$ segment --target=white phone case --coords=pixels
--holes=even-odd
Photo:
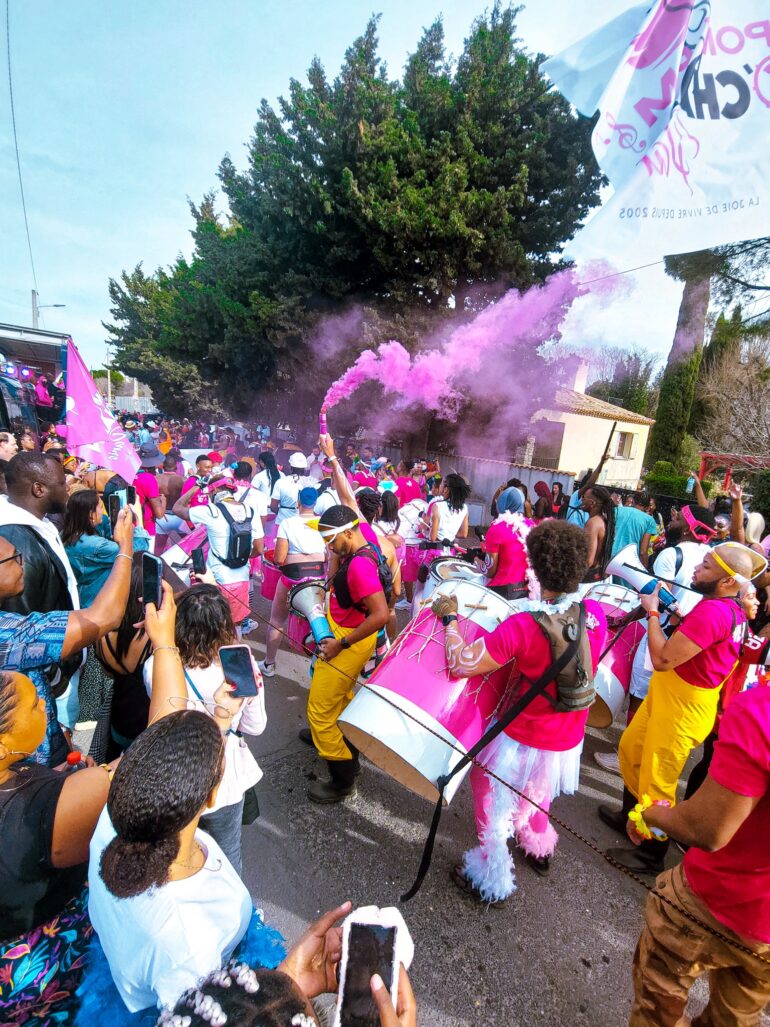
[[[341,1027],[341,1009],[346,980],[350,928],[352,924],[372,925],[389,928],[395,928],[394,961],[392,972],[391,1000],[395,1009],[397,1004],[399,977],[399,968],[402,963],[408,971],[414,955],[414,946],[407,926],[399,910],[395,907],[379,908],[375,906],[366,906],[352,911],[343,923],[342,946],[342,953],[339,970],[339,986],[336,1010],[332,1027]]]

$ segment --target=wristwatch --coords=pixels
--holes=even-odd
[[[339,640],[340,641],[340,645],[343,650],[350,648],[350,643],[346,637],[344,637]]]
[[[442,617],[442,622],[445,628],[452,622],[456,622],[458,619],[458,614],[447,614]]]

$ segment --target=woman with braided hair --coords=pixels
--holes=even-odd
[[[584,493],[582,497],[581,509],[589,514],[585,529],[589,542],[588,569],[583,580],[587,582],[598,582],[606,576],[606,567],[612,556],[615,536],[616,507],[607,488],[593,484]]]

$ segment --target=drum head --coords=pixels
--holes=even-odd
[[[430,565],[430,576],[438,583],[450,580],[467,580],[483,585],[485,581],[485,575],[471,564],[466,561],[453,557],[440,557],[433,560]]]
[[[585,592],[583,598],[593,600],[599,603],[608,611],[621,616],[637,609],[640,604],[639,593],[633,589],[620,585],[608,582],[599,582],[590,586]]]
[[[458,579],[450,579],[441,583],[434,591],[430,601],[434,601],[437,595],[455,595],[458,601],[458,616],[472,621],[490,633],[514,612],[511,604],[496,593],[473,581]]]

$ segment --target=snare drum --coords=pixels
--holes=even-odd
[[[438,795],[436,780],[447,773],[481,737],[493,716],[504,704],[510,672],[503,668],[488,677],[451,678],[448,673],[445,650],[445,628],[427,606],[401,634],[381,664],[338,719],[343,735],[357,747],[365,756],[414,793],[435,801]],[[435,592],[458,597],[458,628],[468,643],[489,634],[512,613],[510,605],[499,596],[474,582],[456,579],[442,582]],[[448,805],[470,766],[452,779],[443,798]]]
[[[426,602],[442,582],[453,580],[463,580],[472,582],[482,587],[486,587],[486,576],[472,564],[464,560],[449,556],[443,556],[433,560],[430,565],[429,575],[423,590],[422,601]]]

